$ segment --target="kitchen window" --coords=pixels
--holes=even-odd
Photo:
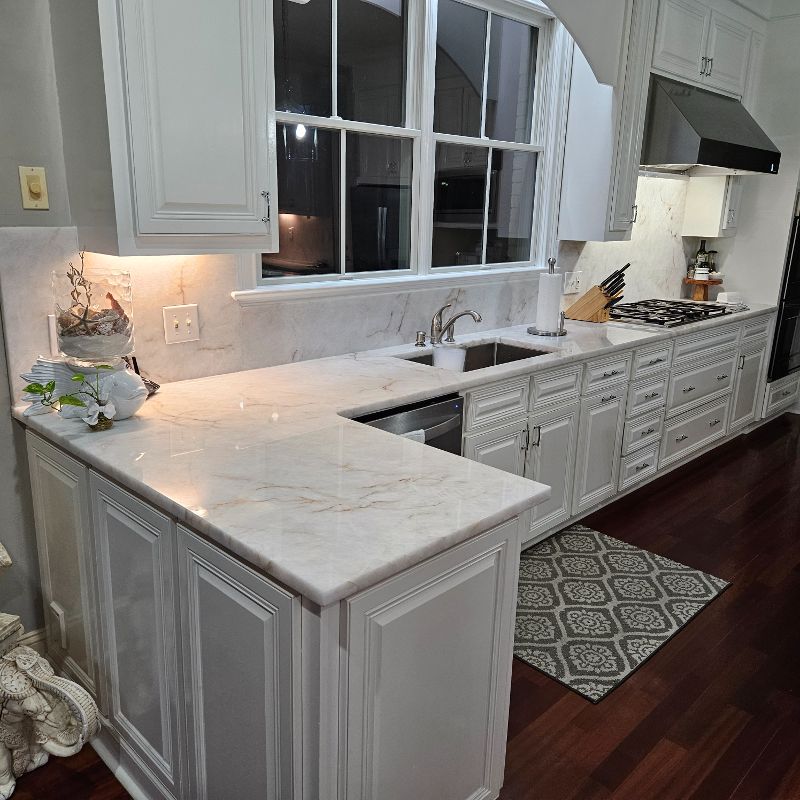
[[[278,0],[274,4],[274,40],[278,191],[279,252],[263,254],[257,283],[263,286],[360,278],[422,277],[506,267],[542,267],[552,245],[554,198],[545,190],[556,164],[546,141],[552,127],[555,77],[557,22],[545,13],[503,0],[468,3],[453,0]]]

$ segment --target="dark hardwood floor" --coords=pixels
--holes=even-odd
[[[800,800],[800,514],[800,416],[785,415],[748,436],[741,437],[585,519],[586,525],[731,581],[733,585],[602,702],[594,705],[518,660],[514,664],[504,800],[599,800],[606,798],[644,800]],[[90,748],[71,759],[58,759],[20,780],[14,800],[115,800],[128,797]]]

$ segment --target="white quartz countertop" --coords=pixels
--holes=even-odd
[[[547,499],[549,487],[353,422],[350,417],[452,393],[512,377],[684,334],[698,328],[742,320],[772,309],[765,306],[731,316],[670,331],[616,324],[567,323],[568,335],[557,339],[529,336],[523,326],[456,338],[462,343],[498,339],[551,351],[547,355],[468,373],[459,373],[405,361],[395,355],[418,355],[422,349],[404,346],[167,384],[131,419],[117,422],[111,430],[96,435],[76,420],[63,420],[54,413],[24,418],[19,406],[14,415],[32,429],[322,607],[334,603],[504,521]]]

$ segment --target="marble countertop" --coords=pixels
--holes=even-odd
[[[351,417],[438,396],[679,335],[670,331],[613,323],[604,325],[567,321],[568,335],[557,339],[527,335],[525,326],[456,337],[460,344],[500,339],[549,351],[546,355],[463,374],[405,361],[402,355],[418,355],[421,349],[404,346],[166,384],[133,419],[118,421],[110,431],[95,435],[81,423],[51,414],[23,418],[20,406],[14,415],[30,428],[319,605],[329,605],[523,512],[550,496],[546,486],[353,422]],[[719,320],[681,327],[680,334],[722,322],[739,321],[772,309],[766,306]]]

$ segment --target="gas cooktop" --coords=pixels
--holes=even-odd
[[[617,305],[610,310],[610,315],[613,320],[623,322],[664,327],[674,327],[717,317],[733,313],[736,309],[722,303],[651,299],[642,301]]]

